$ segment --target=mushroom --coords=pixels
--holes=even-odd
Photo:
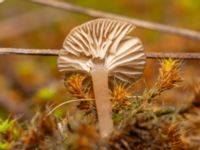
[[[63,45],[64,49],[60,50],[58,61],[58,67],[61,72],[65,72],[78,71],[83,72],[88,74],[92,76],[93,89],[95,98],[95,102],[97,110],[97,114],[99,123],[99,127],[100,133],[102,137],[106,137],[113,131],[112,110],[112,105],[110,99],[109,91],[108,82],[109,77],[113,77],[117,78],[126,82],[133,82],[139,78],[142,74],[146,59],[141,41],[137,37],[127,36],[127,35],[134,27],[133,25],[126,22],[116,20],[108,19],[95,19],[97,20],[90,21],[73,29],[66,38]]]

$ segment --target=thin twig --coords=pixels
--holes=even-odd
[[[139,27],[148,29],[155,30],[163,32],[177,35],[181,36],[186,37],[197,40],[200,40],[200,32],[195,31],[187,29],[169,26],[170,25],[165,25],[157,23],[150,22],[124,16],[114,14],[106,12],[96,10],[83,7],[65,2],[58,1],[52,0],[29,0],[32,2],[57,8],[69,11],[74,12],[81,14],[84,14],[89,16],[96,17],[110,18],[114,19],[123,20],[133,24]]]
[[[72,100],[66,101],[60,104],[55,107],[50,111],[48,112],[47,116],[51,115],[54,111],[64,105],[74,102],[88,101],[94,101],[94,99],[76,99]]]
[[[17,48],[0,48],[0,55],[16,54],[21,55],[36,55],[51,56],[57,56],[59,52],[59,50],[57,49],[53,50],[55,49],[33,49]]]
[[[0,48],[0,55],[8,55],[12,54],[23,55],[30,55],[47,56],[58,56],[59,52],[59,49],[31,49],[13,48]],[[190,60],[200,59],[200,53],[192,53],[172,52],[147,52],[146,55],[147,58],[150,59],[170,58],[177,59],[192,59]]]
[[[148,52],[150,53],[146,53],[146,57],[150,59],[154,59],[158,58],[160,59],[165,58],[180,59],[192,59],[190,60],[200,59],[200,53],[192,53],[174,52],[176,53],[172,52],[166,52],[168,53],[164,52],[165,53],[161,52]]]

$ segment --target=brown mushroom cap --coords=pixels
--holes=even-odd
[[[86,72],[89,73],[96,65],[101,64],[109,71],[109,75],[113,75],[119,79],[125,81],[134,81],[138,79],[141,75],[143,71],[146,59],[141,41],[136,37],[126,35],[135,27],[133,25],[126,22],[116,20],[108,19],[95,19],[97,20],[90,21],[73,29],[66,38],[63,45],[64,50],[63,48],[60,52],[58,60],[58,67],[61,72],[76,71]]]

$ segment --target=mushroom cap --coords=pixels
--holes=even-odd
[[[58,59],[58,67],[61,72],[79,71],[89,73],[95,68],[95,65],[103,65],[108,71],[110,76],[114,76],[119,79],[125,81],[134,81],[138,79],[142,75],[146,60],[146,59],[141,41],[136,37],[126,35],[135,27],[133,25],[126,22],[116,20],[108,19],[95,19],[77,27],[72,30],[68,35],[65,40],[63,44],[63,49],[60,51]]]

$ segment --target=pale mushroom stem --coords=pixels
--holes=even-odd
[[[99,124],[99,128],[101,136],[103,137],[107,137],[113,130],[112,111],[112,105],[110,100],[108,84],[108,70],[102,65],[96,65],[92,71],[91,72],[92,79],[93,83],[93,87],[95,98],[97,112]]]

